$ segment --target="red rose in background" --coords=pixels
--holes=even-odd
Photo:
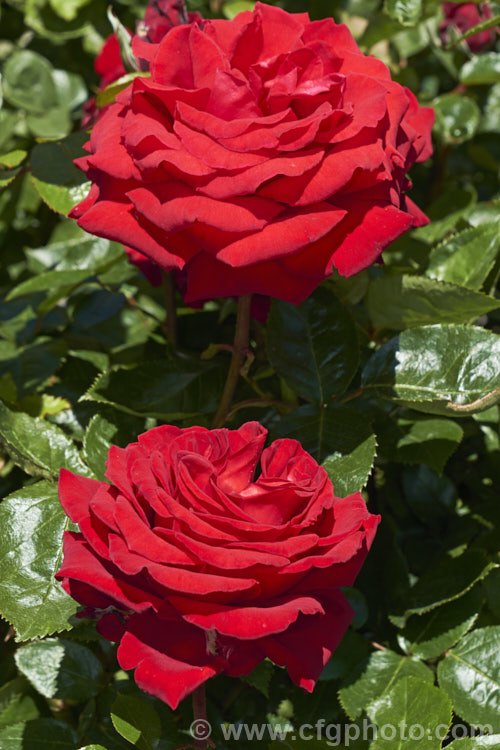
[[[62,469],[59,484],[60,503],[81,532],[65,532],[63,566],[57,575],[65,590],[99,619],[98,629],[108,640],[119,641],[118,660],[123,669],[134,669],[137,685],[175,708],[179,701],[210,677],[222,672],[235,676],[248,673],[266,657],[287,668],[293,681],[310,692],[327,661],[341,640],[353,613],[339,587],[353,584],[373,540],[379,518],[370,514],[360,493],[337,499],[327,474],[295,440],[277,440],[263,452],[266,430],[255,421],[235,430],[161,426],[146,433],[125,449],[110,448],[106,475],[111,484],[84,478]],[[261,474],[254,477],[260,459]]]
[[[424,161],[431,153],[430,132],[434,117],[432,109],[420,107],[411,91],[392,81],[387,67],[380,60],[362,54],[347,28],[330,19],[310,23],[306,14],[292,15],[278,8],[258,3],[254,12],[239,13],[232,21],[218,20],[174,27],[157,46],[136,38],[132,41],[135,56],[150,63],[151,78],[138,78],[123,92],[96,125],[87,148],[89,155],[77,161],[93,184],[90,194],[71,214],[86,231],[127,244],[166,269],[187,269],[187,301],[257,292],[300,304],[335,267],[347,277],[374,263],[384,248],[409,228],[426,222],[424,214],[404,195],[410,184],[405,174],[415,161]]]
[[[443,43],[447,44],[449,40],[449,28],[454,26],[461,35],[475,26],[486,20],[492,18],[493,14],[491,9],[487,3],[477,4],[473,2],[460,3],[458,2],[443,2],[442,7],[444,14],[444,18],[439,27],[439,32]],[[466,43],[473,52],[478,52],[490,46],[494,43],[496,31],[493,29],[489,29],[477,33],[466,39]]]
[[[198,12],[186,12],[184,0],[150,0],[147,6],[143,22],[138,25],[138,35],[146,38],[149,42],[156,43],[160,42],[167,32],[177,25],[201,21],[202,17]]]

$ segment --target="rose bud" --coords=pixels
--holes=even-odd
[[[340,587],[352,585],[373,541],[379,517],[370,514],[360,493],[339,499],[325,471],[295,440],[279,439],[263,450],[267,430],[254,421],[236,430],[162,426],[148,431],[124,449],[110,447],[106,475],[110,484],[82,477],[62,469],[59,482],[59,501],[80,532],[65,531],[63,564],[57,576],[66,592],[85,607],[84,614],[98,617],[98,631],[109,640],[119,642],[118,661],[124,670],[134,669],[137,686],[173,707],[209,678],[220,673],[235,676],[249,673],[266,657],[286,669],[295,683],[310,692],[332,653],[338,646],[353,615]]]

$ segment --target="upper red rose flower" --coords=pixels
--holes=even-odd
[[[420,107],[411,91],[392,81],[385,63],[362,54],[348,29],[330,19],[310,23],[307,14],[293,14],[258,2],[254,12],[242,12],[231,21],[217,20],[173,27],[157,46],[134,37],[133,54],[150,65],[151,78],[139,77],[122,93],[95,126],[87,148],[89,155],[77,161],[93,184],[89,195],[71,214],[86,231],[125,243],[167,269],[187,269],[187,301],[256,292],[300,304],[335,267],[347,277],[372,264],[388,244],[410,228],[426,222],[425,215],[403,194],[410,186],[406,174],[413,163],[427,159],[431,152],[430,134],[434,116],[432,109]]]
[[[360,493],[337,499],[327,474],[295,440],[279,440],[263,451],[267,431],[254,421],[236,430],[161,426],[146,433],[125,449],[110,448],[106,475],[112,484],[84,478],[62,469],[59,484],[60,501],[71,520],[79,525],[80,533],[65,532],[63,565],[57,576],[65,590],[99,619],[98,629],[107,639],[119,641],[118,660],[123,669],[135,669],[135,679],[139,687],[175,708],[180,700],[212,676],[222,672],[235,676],[248,673],[266,657],[287,668],[292,680],[310,692],[328,659],[339,643],[354,613],[339,588],[353,583],[371,545],[379,518],[370,514]],[[260,458],[261,474],[254,478]]]
[[[449,39],[449,31],[450,27],[455,27],[459,34],[462,34],[486,20],[492,18],[493,14],[490,6],[486,3],[464,2],[466,3],[454,2],[443,2],[442,7],[444,14],[444,18],[439,27],[439,33],[444,44],[448,43]],[[492,45],[495,39],[496,32],[495,29],[488,29],[473,35],[466,39],[466,43],[473,52],[478,52]]]

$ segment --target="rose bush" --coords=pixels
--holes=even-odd
[[[260,292],[299,304],[336,268],[347,277],[372,264],[389,243],[411,227],[425,223],[425,216],[404,193],[411,186],[406,175],[413,163],[429,157],[433,110],[419,106],[412,92],[391,80],[389,69],[379,60],[363,55],[347,28],[330,19],[310,23],[307,14],[292,14],[258,2],[254,12],[242,12],[231,21],[217,20],[178,26],[170,30],[157,45],[135,36],[132,43],[135,56],[149,66],[151,78],[137,77],[95,125],[87,148],[89,155],[76,161],[93,183],[89,195],[71,213],[88,232],[122,242],[166,269],[185,269],[187,278],[186,301]]]
[[[59,485],[60,503],[81,532],[65,532],[63,565],[58,574],[65,590],[86,608],[85,614],[99,617],[98,629],[108,640],[119,641],[118,658],[123,669],[134,669],[138,686],[173,706],[212,675],[223,672],[235,676],[250,672],[265,657],[287,668],[292,680],[310,692],[328,659],[342,638],[353,613],[339,587],[352,584],[372,543],[379,518],[369,513],[360,492],[339,500],[326,473],[295,440],[279,439],[263,452],[266,430],[254,421],[234,431],[164,426],[150,430],[124,449],[110,448],[106,475],[111,484],[84,478],[63,469]],[[260,458],[261,472],[257,479],[254,475]]]
[[[477,25],[493,17],[493,13],[488,3],[483,3],[467,2],[463,3],[457,2],[443,2],[442,7],[444,14],[444,18],[439,27],[439,33],[442,41],[446,45],[450,40],[450,28],[455,28],[460,35]],[[473,52],[477,53],[486,48],[490,47],[494,42],[496,33],[495,29],[486,29],[467,38],[466,43]]]

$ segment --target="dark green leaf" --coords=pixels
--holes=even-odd
[[[72,163],[77,156],[83,155],[82,146],[86,139],[86,135],[81,133],[75,133],[58,142],[39,143],[31,152],[32,179],[37,190],[45,202],[56,212],[67,215],[74,206],[86,196],[89,186],[83,173]]]
[[[347,387],[358,367],[359,355],[355,327],[347,311],[333,294],[322,290],[299,307],[282,301],[273,300],[267,326],[267,340],[270,363],[294,391],[308,400],[326,404],[334,395],[340,395]]]
[[[56,638],[48,638],[41,641],[34,641],[16,651],[16,663],[19,669],[27,678],[36,690],[47,698],[55,698],[63,700],[82,702],[98,694],[102,687],[104,675],[102,665],[92,651],[84,646],[74,642]]]
[[[407,330],[383,345],[369,360],[363,372],[363,385],[366,390],[374,391],[377,395],[397,401],[420,411],[451,416],[464,416],[484,410],[500,401],[500,337],[489,331],[478,327],[454,325],[436,325]]]
[[[62,562],[62,544],[63,532],[71,526],[60,505],[56,485],[43,481],[18,491],[7,498],[0,504],[0,558],[2,562],[2,576],[0,580],[1,614],[16,628],[18,640],[27,640],[71,628],[67,620],[77,611],[77,604],[62,589],[54,577]]]
[[[366,662],[370,654],[371,648],[368,640],[360,635],[348,630],[341,642],[326,665],[318,680],[322,681],[335,680],[347,677],[360,664]]]
[[[131,368],[119,368],[99,376],[84,398],[93,401],[110,404],[122,411],[137,416],[152,416],[160,418],[165,421],[181,419],[201,413],[209,413],[216,410],[223,382],[223,374],[218,366],[172,358],[157,362],[146,362]]]
[[[9,342],[0,340],[0,377],[6,373],[11,375],[19,398],[27,394],[32,394],[34,390],[43,386],[64,361],[66,353],[66,344],[60,339],[51,339],[39,336],[35,343],[23,347],[19,347]]]
[[[87,463],[98,479],[104,479],[106,461],[110,445],[117,445],[123,447],[132,442],[136,442],[139,434],[144,431],[144,420],[127,414],[109,409],[95,415],[90,422],[84,438],[84,453]]]
[[[493,563],[488,561],[486,554],[481,550],[472,547],[456,558],[449,558],[440,563],[433,565],[418,581],[410,591],[410,597],[406,604],[406,611],[399,613],[393,612],[390,616],[391,621],[398,627],[404,627],[407,619],[413,615],[421,615],[435,609],[464,595],[478,582],[482,580],[497,566]]]
[[[476,737],[468,737],[455,740],[446,746],[449,750],[500,750],[500,734],[496,734],[494,735],[480,735]]]
[[[429,258],[429,263],[425,273],[431,278],[456,284],[478,291],[491,270],[500,249],[500,237],[499,226],[497,222],[484,222],[479,225],[464,231],[450,238],[433,249]]]
[[[68,290],[80,284],[91,276],[91,272],[84,270],[53,270],[30,278],[20,284],[12,289],[7,298],[9,300],[25,295],[43,291],[51,291],[62,287]]]
[[[500,82],[500,53],[494,52],[484,52],[480,55],[475,55],[462,66],[460,73],[460,81],[467,85],[480,85]]]
[[[66,723],[46,718],[41,718],[22,723],[18,723],[0,730],[0,750],[74,750],[77,742],[76,732]]]
[[[438,678],[440,686],[447,692],[452,701],[454,709],[459,716],[474,726],[487,724],[496,732],[500,732],[500,651],[498,647],[500,636],[500,626],[477,629],[467,635],[452,649],[438,666]]]
[[[419,750],[424,747],[430,750],[438,750],[451,722],[452,714],[451,704],[445,692],[434,686],[414,677],[410,676],[401,680],[388,692],[371,704],[367,710],[370,719],[376,723],[379,732],[371,747],[375,750]]]
[[[482,594],[479,586],[475,586],[473,589],[460,598],[423,615],[411,617],[404,630],[398,638],[399,644],[407,653],[421,659],[433,659],[438,657],[457,643],[471,628],[477,619],[482,603]]]
[[[411,676],[432,684],[434,680],[431,670],[419,661],[412,658],[401,656],[390,650],[385,650],[372,653],[361,674],[350,676],[348,684],[340,689],[339,698],[348,716],[352,719],[359,717],[366,708],[368,704],[385,695],[403,678]],[[353,682],[353,677],[358,677]]]
[[[142,750],[155,750],[161,734],[161,722],[157,712],[149,703],[130,696],[119,695],[111,707],[111,716],[115,729],[127,740]]]
[[[462,428],[455,420],[440,418],[429,418],[422,415],[413,417],[407,416],[385,421],[377,433],[381,453],[390,460],[410,464],[424,464],[440,475],[448,459],[461,441],[464,433]]]
[[[0,401],[0,442],[11,457],[23,470],[32,475],[48,478],[57,477],[61,468],[65,468],[87,476],[92,473],[83,462],[73,441],[58,427],[42,419],[31,417],[24,413],[13,411]]]
[[[419,276],[398,276],[381,277],[371,282],[366,299],[367,310],[376,329],[385,328],[397,330],[434,323],[461,322],[468,322],[500,306],[500,302],[492,297],[451,284]]]
[[[31,691],[26,680],[22,676],[17,678],[5,684],[0,687],[0,729],[21,722],[27,721],[38,717],[39,713],[38,709],[30,693]]]
[[[314,405],[302,405],[273,427],[273,437],[289,437],[299,440],[304,448],[323,464],[331,479],[337,495],[341,497],[359,490],[365,485],[373,465],[376,449],[376,440],[371,427],[364,416],[349,407],[332,405],[324,408]]]
[[[247,675],[242,677],[242,680],[258,690],[268,698],[269,698],[269,688],[274,669],[273,663],[265,659],[254,669]]]

